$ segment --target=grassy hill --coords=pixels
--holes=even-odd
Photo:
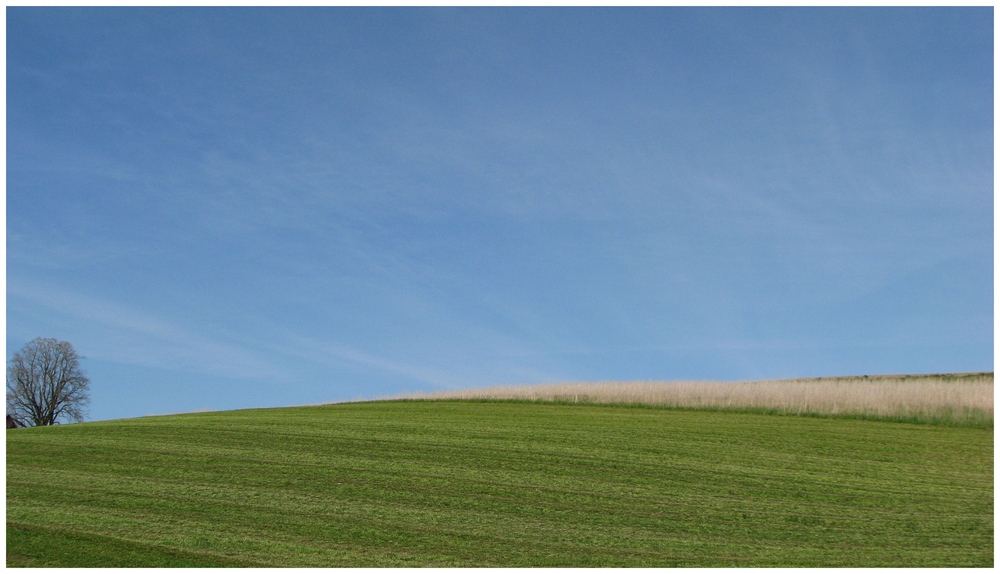
[[[390,401],[177,415],[7,431],[7,566],[993,566],[993,428],[607,405],[469,401]]]

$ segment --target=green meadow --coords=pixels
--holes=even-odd
[[[472,401],[382,401],[307,407],[199,413],[6,431],[7,566],[124,567],[140,566],[455,567],[715,566],[993,567],[993,428],[611,405]]]

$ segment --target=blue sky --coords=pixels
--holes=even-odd
[[[503,9],[331,8],[298,9],[7,8],[7,356],[38,335],[68,340],[85,358],[95,420],[179,412],[309,404],[436,389],[578,380],[746,379],[993,370],[993,8],[792,8]]]

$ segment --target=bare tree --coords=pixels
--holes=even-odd
[[[40,426],[53,425],[61,418],[83,421],[84,410],[89,403],[89,381],[80,367],[80,358],[69,342],[39,337],[31,341],[11,357],[7,372],[7,412],[29,425]]]

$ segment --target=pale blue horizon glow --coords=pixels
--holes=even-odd
[[[993,370],[993,8],[211,8],[8,8],[7,17],[7,355],[38,335],[71,341],[92,381],[90,420],[182,412],[311,404],[440,389],[580,380],[738,380],[867,374],[987,371]]]

